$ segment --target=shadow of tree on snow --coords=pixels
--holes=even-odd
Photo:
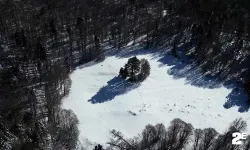
[[[159,66],[169,65],[167,66],[173,66],[167,71],[169,75],[172,75],[174,79],[186,78],[186,84],[189,84],[197,87],[206,88],[212,89],[221,87],[223,84],[224,83],[217,78],[213,76],[209,75],[205,75],[201,74],[201,72],[200,68],[196,66],[197,65],[191,63],[187,63],[187,60],[183,59],[178,59],[172,56],[168,55],[166,55],[157,61],[163,63]]]
[[[201,69],[196,65],[191,63],[186,63],[188,62],[184,59],[178,59],[172,56],[168,55],[167,55],[157,60],[162,63],[160,66],[168,65],[169,66],[173,66],[168,70],[168,74],[173,76],[174,79],[186,78],[186,84],[189,84],[197,87],[213,89],[219,88],[223,86],[227,88],[232,90],[226,98],[226,102],[223,106],[224,108],[229,109],[233,107],[238,107],[238,112],[248,112],[250,106],[247,102],[247,97],[245,92],[243,88],[238,84],[231,80],[230,81],[226,81],[220,80],[218,76],[214,76],[210,74],[205,75],[201,73]]]
[[[101,88],[88,102],[91,102],[93,104],[102,103],[113,100],[115,97],[120,95],[125,94],[130,91],[134,89],[139,87],[140,85],[140,83],[132,83],[125,80],[119,77],[114,77],[114,78],[107,82],[107,85]]]
[[[165,56],[159,59],[158,61],[162,63],[160,66],[168,65],[169,66],[173,66],[168,70],[168,74],[173,76],[174,79],[186,78],[186,84],[189,84],[197,87],[213,89],[219,88],[223,86],[227,88],[232,90],[226,98],[226,102],[223,106],[224,108],[229,109],[233,107],[238,107],[238,112],[248,112],[250,106],[247,102],[247,97],[245,92],[243,88],[238,84],[231,80],[227,81],[220,80],[220,79],[217,75],[213,75],[209,74],[205,75],[201,73],[201,69],[195,64],[191,63],[187,63],[187,60],[183,59],[178,59],[174,57],[169,55],[165,55]]]
[[[226,102],[223,106],[224,108],[229,109],[233,107],[238,107],[238,112],[247,112],[250,107],[247,103],[247,97],[243,88],[238,84],[231,80],[226,81],[217,74],[208,73],[204,74],[198,65],[190,61],[187,55],[181,56],[183,58],[176,58],[169,54],[171,47],[160,48],[156,49],[145,49],[141,48],[135,49],[133,47],[123,50],[114,52],[109,54],[109,56],[115,56],[118,58],[128,58],[133,56],[144,55],[150,54],[153,58],[153,59],[157,59],[160,63],[159,67],[163,67],[166,65],[172,67],[166,71],[168,74],[173,76],[174,80],[175,79],[185,78],[186,83],[197,87],[204,88],[214,89],[219,88],[223,86],[227,88],[232,90],[226,98]],[[100,89],[97,94],[92,97],[89,101],[94,104],[101,103],[112,100],[117,96],[128,92],[138,87],[140,85],[136,85],[123,80],[118,77],[114,77],[113,79],[108,82],[108,85]],[[191,47],[187,44],[178,48],[178,51],[182,51],[183,47]],[[209,62],[203,62],[206,63],[211,63]]]
[[[230,94],[226,97],[227,99],[227,100],[223,106],[224,106],[224,108],[228,109],[234,107],[238,107],[238,111],[242,113],[244,112],[248,112],[250,107],[250,105],[249,105],[247,100],[248,100],[247,96],[243,88],[239,85],[238,86],[235,82],[234,87],[232,87],[232,90]]]

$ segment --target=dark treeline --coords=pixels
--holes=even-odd
[[[68,75],[77,65],[94,60],[103,60],[105,51],[104,46],[108,44],[117,49],[124,47],[131,41],[135,42],[138,37],[145,36],[141,43],[146,48],[168,45],[173,45],[173,56],[188,55],[203,69],[204,73],[208,72],[219,77],[224,80],[231,79],[236,79],[245,84],[246,89],[250,94],[249,55],[249,33],[250,29],[249,18],[249,0],[243,0],[116,0],[0,0],[0,7],[0,123],[0,149],[74,149],[77,144],[78,131],[77,127],[78,121],[72,111],[61,109],[62,98],[68,95],[71,82]],[[183,43],[181,54],[176,50],[180,43]]]
[[[123,136],[121,132],[114,130],[110,131],[113,137],[108,143],[110,146],[105,149],[108,150],[250,150],[250,136],[243,140],[241,145],[233,145],[232,142],[233,136],[232,138],[232,133],[237,132],[244,132],[247,126],[246,122],[240,118],[235,120],[230,124],[228,128],[224,133],[220,134],[213,128],[196,129],[190,124],[185,122],[180,119],[175,119],[171,122],[169,127],[167,129],[163,124],[151,125],[147,125],[143,131],[137,136],[133,138],[128,139]],[[101,145],[99,145],[94,148],[94,150],[105,150]]]

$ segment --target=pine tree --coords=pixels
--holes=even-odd
[[[37,44],[36,50],[36,54],[37,58],[41,60],[42,61],[44,61],[45,60],[47,56],[46,55],[46,51],[42,44],[39,42]]]
[[[119,76],[123,77],[124,69],[121,67],[119,74]]]
[[[178,57],[177,52],[176,43],[177,43],[175,38],[173,42],[172,54],[174,57]]]
[[[126,64],[124,69],[123,72],[123,78],[126,79],[129,75],[128,69],[128,65]]]
[[[250,77],[248,76],[246,81],[244,85],[245,90],[248,97],[248,102],[250,105]]]
[[[57,29],[56,28],[54,19],[53,18],[50,22],[50,25],[49,23],[51,34],[52,32],[55,36],[57,33]]]
[[[137,75],[140,71],[140,63],[139,58],[138,60],[136,56],[131,58],[128,60],[127,67],[126,67],[128,70],[129,76],[130,78],[128,79],[132,82],[136,82],[137,80]]]
[[[129,81],[133,82],[142,81],[146,79],[150,73],[150,66],[149,62],[145,59],[138,60],[135,55],[135,57],[130,58],[127,63],[126,63],[124,68],[120,68],[119,76],[123,77],[125,80],[128,76],[129,77]]]
[[[127,67],[124,67],[128,69],[129,77],[130,77],[130,81],[135,81],[137,80],[136,77],[140,71],[141,67],[140,66],[140,61],[136,56],[134,57],[133,57],[128,60]]]
[[[141,70],[139,76],[138,74],[138,79],[141,81],[145,80],[149,75],[150,73],[150,68],[151,70],[150,65],[148,61],[149,60],[143,59],[140,60],[141,64]]]
[[[96,146],[95,146],[94,150],[103,150],[103,146],[99,144]]]
[[[98,36],[96,35],[95,34],[94,39],[95,48],[94,52],[95,50],[94,55],[97,55],[94,57],[97,57],[97,61],[101,61],[105,59],[104,53],[102,51],[100,44],[100,40]]]

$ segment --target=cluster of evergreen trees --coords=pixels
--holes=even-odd
[[[149,62],[145,59],[140,59],[142,60],[137,59],[136,55],[135,57],[130,58],[126,64],[125,65],[123,69],[123,67],[121,68],[120,69],[119,75],[125,79],[127,79],[132,82],[137,82],[145,80],[150,74],[150,66]]]

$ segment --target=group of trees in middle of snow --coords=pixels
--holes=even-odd
[[[247,124],[242,118],[238,118],[232,122],[224,133],[220,134],[213,128],[195,129],[192,125],[181,120],[177,118],[171,121],[170,125],[167,129],[163,124],[147,125],[142,132],[137,136],[133,138],[128,139],[124,137],[124,136],[121,132],[114,130],[111,131],[112,136],[111,140],[106,144],[110,145],[106,148],[102,148],[104,147],[98,144],[93,150],[153,150],[250,150],[250,136],[243,140],[241,145],[233,145],[232,142],[233,136],[232,138],[232,133],[237,132],[243,132],[246,130]]]
[[[119,76],[120,76],[125,79],[127,79],[132,82],[140,82],[146,79],[150,74],[150,65],[148,61],[149,60],[144,59],[144,58],[140,60],[135,56],[133,57],[128,59],[128,61],[125,65],[123,69],[123,67],[120,68]]]

